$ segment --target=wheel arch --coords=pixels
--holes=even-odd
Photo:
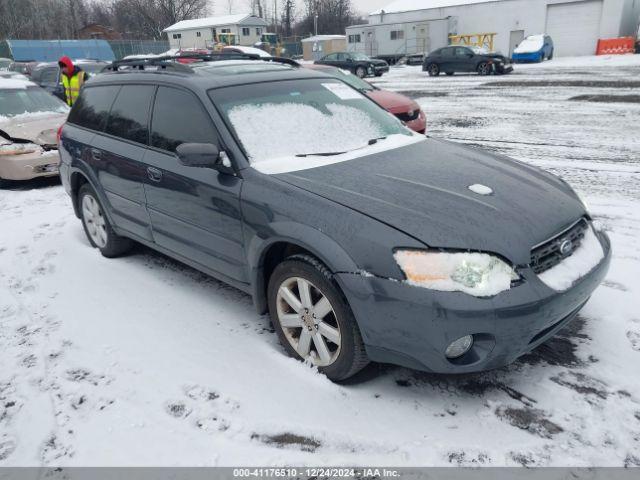
[[[103,190],[98,187],[99,183],[90,172],[84,169],[75,167],[69,175],[70,194],[74,211],[76,217],[81,218],[80,213],[80,208],[78,200],[78,194],[81,187],[85,184],[87,184],[95,191],[99,201],[103,208],[103,212],[113,227],[117,232],[111,213],[109,206],[110,205]]]
[[[359,271],[356,263],[338,243],[326,235],[311,227],[303,225],[286,223],[278,225],[279,234],[273,236],[267,239],[262,239],[257,236],[248,244],[248,260],[254,303],[258,312],[262,314],[267,311],[267,288],[269,279],[276,266],[289,256],[297,254],[307,254],[316,258],[327,267],[332,274]]]

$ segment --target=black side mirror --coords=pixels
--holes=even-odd
[[[176,149],[176,154],[181,164],[188,167],[205,168],[211,168],[224,173],[233,174],[234,172],[230,160],[225,152],[221,152],[216,145],[207,143],[185,143],[180,145]]]

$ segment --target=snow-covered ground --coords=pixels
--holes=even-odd
[[[34,182],[0,194],[0,465],[395,465],[640,465],[640,283],[640,140],[640,56],[619,58],[560,59],[541,65],[517,67],[513,76],[480,78],[474,75],[428,78],[416,67],[395,68],[377,83],[383,87],[411,94],[427,111],[431,135],[488,148],[540,166],[564,177],[585,196],[592,210],[609,232],[615,249],[610,274],[575,322],[546,344],[506,369],[461,377],[432,375],[390,366],[372,365],[348,385],[335,385],[309,367],[284,356],[267,318],[256,315],[249,297],[172,260],[142,248],[124,258],[109,261],[90,248],[63,188],[54,182]],[[603,103],[570,98],[604,94]]]

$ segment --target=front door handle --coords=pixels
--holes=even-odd
[[[102,159],[102,154],[101,150],[93,148],[91,150],[91,158],[95,161],[101,161]]]
[[[163,175],[162,171],[154,167],[147,167],[147,172],[149,179],[155,182],[160,182],[162,179]]]

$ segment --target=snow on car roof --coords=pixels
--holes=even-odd
[[[493,2],[499,0],[396,0],[385,7],[370,13],[370,15],[380,15],[382,12],[387,13],[396,13],[447,7],[454,6]]]
[[[0,76],[0,89],[25,89],[29,87],[34,87],[37,85],[29,80],[17,78],[13,78],[10,76]]]

